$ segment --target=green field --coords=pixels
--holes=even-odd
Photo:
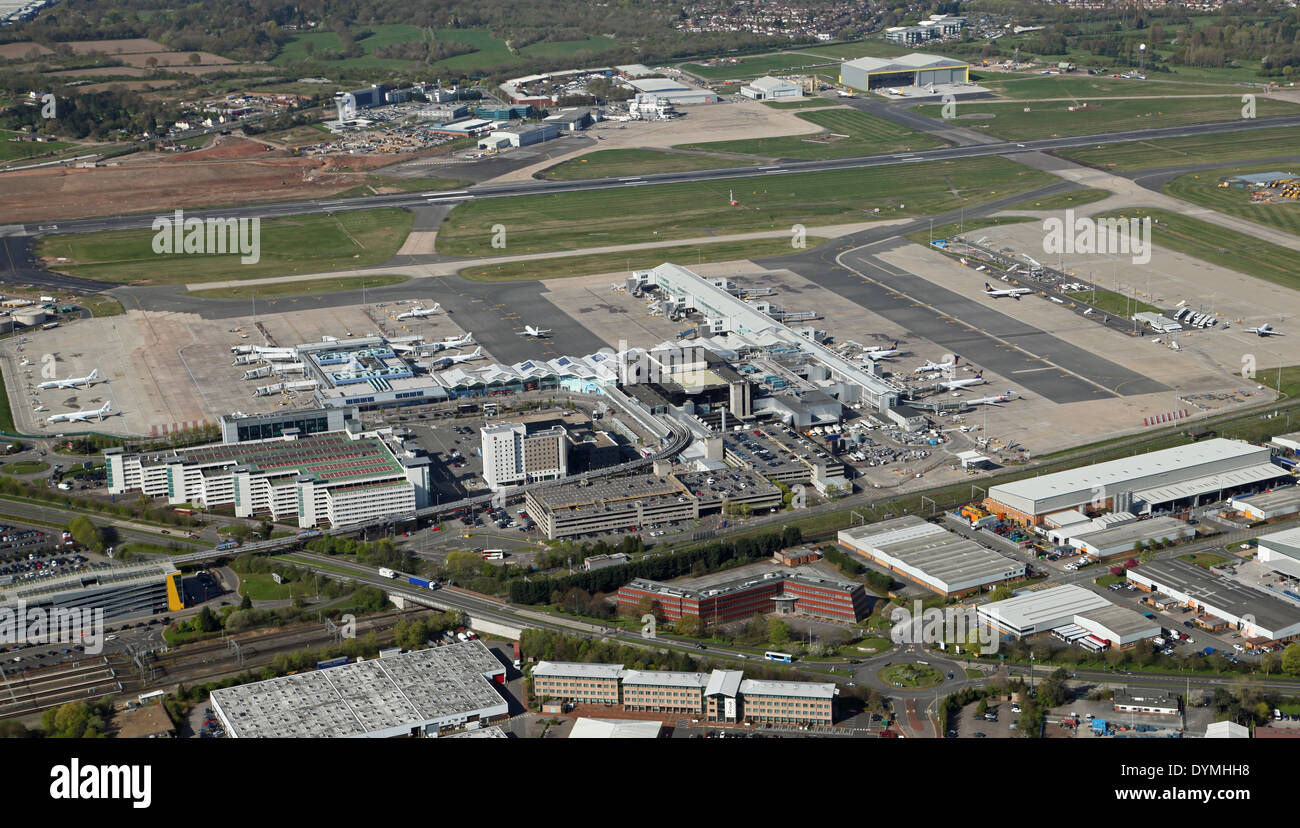
[[[1238,120],[1241,116],[1242,105],[1239,98],[1157,98],[1148,100],[1092,100],[1087,110],[1069,112],[1067,101],[1030,105],[1031,112],[1024,112],[1021,103],[1000,103],[985,101],[958,103],[956,125],[981,130],[1008,140],[1024,140],[1096,134],[1128,130],[1164,128],[1192,124]],[[1259,100],[1256,112],[1260,118],[1300,114],[1300,106],[1271,100]],[[916,108],[916,112],[935,118],[941,118],[941,105],[923,105]],[[985,117],[961,117],[965,114],[977,114]]]
[[[0,162],[4,162],[57,152],[73,145],[57,141],[40,143],[34,142],[22,142],[11,140],[21,133],[5,130],[0,130]]]
[[[1208,569],[1231,559],[1226,556],[1209,552],[1180,555],[1180,559],[1193,563],[1203,568]]]
[[[408,276],[389,274],[379,274],[365,277],[344,277],[273,283],[257,285],[189,291],[186,295],[202,298],[219,299],[236,299],[288,297],[295,296],[314,296],[327,293],[375,288],[401,283],[410,280]]]
[[[34,474],[46,471],[50,468],[50,464],[39,461],[19,461],[17,462],[7,463],[0,467],[0,473],[14,475],[23,475]]]
[[[276,584],[269,573],[241,575],[240,593],[247,596],[252,600],[286,600],[290,598],[292,593],[292,584]]]
[[[750,79],[769,74],[804,73],[815,71],[838,75],[838,64],[832,59],[799,54],[780,53],[738,59],[736,63],[723,62],[712,65],[693,63],[682,64],[681,69],[704,79],[712,81]]]
[[[439,253],[462,256],[503,255],[491,245],[493,224],[506,225],[509,255],[770,230],[788,231],[795,222],[808,226],[931,214],[963,206],[971,206],[1050,184],[1055,178],[1002,158],[990,157],[908,165],[905,178],[893,167],[771,176],[755,180],[680,183],[471,201],[455,207],[438,232]],[[733,193],[742,206],[728,206],[728,195]]]
[[[1288,127],[1244,131],[1221,135],[1210,135],[1115,144],[1086,148],[1059,150],[1059,154],[1083,163],[1114,170],[1132,170],[1155,169],[1186,164],[1240,161],[1296,154],[1300,143],[1300,127]]]
[[[704,264],[774,256],[793,252],[790,239],[762,239],[740,242],[722,242],[700,245],[673,246],[625,253],[597,254],[505,263],[469,268],[460,272],[462,277],[472,281],[517,281],[551,279],[636,269],[649,269],[665,262]],[[826,239],[810,237],[804,239],[807,250],[819,246]]]
[[[238,255],[215,255],[155,254],[152,245],[155,234],[152,230],[117,231],[46,237],[37,244],[38,255],[51,258],[66,257],[70,264],[59,264],[58,269],[78,277],[141,284],[171,284],[278,276],[377,265],[389,259],[400,247],[410,231],[414,215],[400,208],[383,209],[270,219],[261,224],[259,262],[241,265]]]
[[[1239,103],[1243,90],[1237,86],[1127,79],[1082,75],[1030,75],[1001,80],[984,80],[980,85],[1012,99],[1091,98],[1118,96],[1148,97],[1190,95],[1235,95]]]
[[[1177,213],[1146,208],[1137,208],[1122,214],[1126,217],[1151,217],[1153,221],[1153,244],[1187,254],[1207,262],[1292,289],[1300,289],[1300,274],[1294,266],[1295,251],[1225,228]]]
[[[1018,202],[1005,208],[1009,210],[1061,210],[1081,206],[1099,201],[1111,195],[1110,191],[1099,189],[1084,189],[1051,195],[1045,197]]]
[[[93,317],[102,317],[119,315],[125,312],[119,301],[108,295],[93,295],[80,300],[79,304],[90,310]]]
[[[1288,233],[1300,235],[1300,200],[1287,200],[1270,204],[1252,204],[1250,189],[1222,188],[1215,185],[1224,177],[1249,173],[1278,171],[1283,172],[1300,171],[1300,163],[1291,165],[1239,166],[1182,175],[1167,182],[1162,190],[1167,194],[1189,202],[1211,208],[1217,211],[1281,230]]]
[[[2,374],[0,377],[0,431],[12,434],[17,433],[10,404],[9,398]]]
[[[1159,308],[1131,297],[1113,291],[1102,289],[1091,291],[1072,292],[1065,295],[1082,303],[1094,307],[1111,315],[1127,319],[1137,312],[1161,312]]]
[[[600,150],[558,164],[543,171],[541,177],[552,180],[571,180],[641,175],[646,174],[728,168],[753,165],[754,161],[702,154],[669,152],[658,150],[632,149]]]
[[[932,666],[913,663],[905,663],[892,665],[881,669],[877,675],[880,681],[890,686],[913,689],[921,689],[935,686],[943,680],[942,673],[936,668]]]
[[[826,140],[809,140],[820,137],[816,134],[710,142],[682,145],[677,148],[753,155],[780,158],[819,159],[852,157],[900,151],[914,151],[946,146],[941,139],[914,131],[890,121],[845,107],[797,113],[797,117],[823,128],[833,135],[848,136]]]
[[[403,24],[385,24],[365,27],[373,32],[370,36],[356,40],[357,44],[363,53],[362,57],[329,62],[333,65],[346,66],[350,68],[390,69],[402,69],[414,67],[418,63],[408,60],[386,59],[371,57],[374,50],[380,47],[422,40],[424,36],[420,27]],[[312,44],[314,55],[340,52],[343,44],[333,30],[300,34],[281,48],[280,53],[270,62],[281,65],[315,59],[308,52],[308,44]]]

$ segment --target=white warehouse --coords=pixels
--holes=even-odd
[[[1287,471],[1270,462],[1270,449],[1241,441],[1217,438],[1178,447],[1146,453],[990,487],[984,504],[989,511],[1037,526],[1050,513],[1091,505],[1121,511],[1149,513],[1159,508],[1185,507],[1219,499],[1227,495],[1264,488],[1277,479],[1290,477]]]
[[[864,558],[941,594],[950,595],[969,593],[994,584],[1024,579],[1026,570],[1025,564],[1004,556],[975,542],[916,516],[905,516],[868,525],[840,531],[838,535],[839,544]]]

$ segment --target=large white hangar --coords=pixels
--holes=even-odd
[[[1005,634],[1021,638],[1057,630],[1077,630],[1071,638],[1090,636],[1101,646],[1128,647],[1142,639],[1160,635],[1160,625],[1133,611],[1115,605],[1100,595],[1078,585],[1062,585],[1046,589],[1030,591],[1005,600],[982,605],[977,610],[979,617]]]
[[[841,65],[839,80],[841,84],[860,90],[870,90],[885,87],[924,86],[928,84],[953,84],[969,82],[969,65],[959,60],[921,53],[913,53],[892,59],[866,57],[846,62]]]
[[[992,512],[1037,526],[1048,514],[1092,504],[1116,511],[1147,513],[1159,508],[1184,508],[1219,499],[1226,495],[1267,488],[1273,481],[1291,476],[1286,470],[1270,462],[1270,449],[1241,441],[1218,438],[989,487],[984,506]]]
[[[1258,537],[1258,560],[1278,572],[1300,578],[1300,529],[1292,529],[1263,535]]]
[[[875,563],[943,595],[966,594],[994,584],[1023,579],[1027,570],[1025,564],[1004,556],[977,543],[915,516],[906,516],[840,531],[838,537],[840,545]]]

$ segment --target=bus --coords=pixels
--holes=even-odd
[[[499,549],[485,549],[482,553],[482,558],[485,560],[503,560],[505,556],[504,551]]]
[[[794,658],[791,654],[771,651],[767,651],[765,654],[765,659],[769,661],[785,663],[792,663]]]
[[[188,508],[182,508],[178,507],[173,509],[173,512],[184,515],[193,515],[193,510]]]

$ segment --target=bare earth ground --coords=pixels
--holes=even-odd
[[[33,55],[44,55],[51,54],[52,50],[42,45],[32,42],[19,42],[0,45],[0,59],[8,60],[29,58]]]
[[[681,107],[686,116],[663,122],[632,122],[624,124],[603,123],[594,128],[593,134],[604,136],[596,144],[584,146],[570,153],[513,171],[497,179],[502,182],[530,180],[535,173],[564,161],[598,150],[621,149],[665,149],[679,144],[806,134],[820,132],[822,128],[808,121],[795,117],[794,111],[773,109],[758,102],[747,100]]]
[[[303,199],[326,196],[362,182],[363,171],[391,163],[391,156],[342,156],[335,158],[299,158],[282,151],[266,151],[262,142],[227,135],[213,148],[182,154],[142,153],[125,157],[116,165],[90,169],[48,168],[11,172],[0,178],[0,222],[26,222],[157,211],[248,202],[258,198],[265,201]],[[337,170],[345,164],[351,171]]]

